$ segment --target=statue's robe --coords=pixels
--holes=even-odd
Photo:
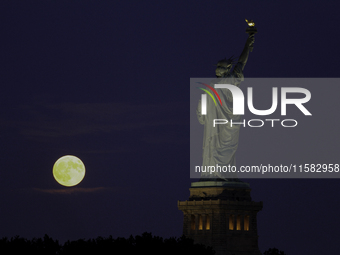
[[[242,122],[242,119],[240,115],[233,115],[233,99],[230,90],[224,88],[220,89],[215,88],[216,91],[219,95],[222,102],[222,107],[213,92],[211,92],[215,98],[217,103],[216,107],[212,98],[207,94],[207,115],[201,115],[201,103],[200,101],[197,110],[197,116],[200,123],[204,125],[203,148],[203,158],[202,169],[207,169],[208,166],[225,166],[236,166],[235,154],[238,146],[239,138],[239,133],[241,124],[230,125],[230,119],[234,122]],[[230,73],[225,77],[212,80],[210,84],[213,88],[215,84],[231,84],[239,87],[244,78],[242,70],[242,64],[238,63]],[[201,174],[201,181],[207,178],[212,178],[216,180],[221,179],[232,181],[238,181],[236,175],[237,174],[221,173],[210,173],[206,172]],[[228,119],[228,124],[220,124],[213,127],[213,119]]]

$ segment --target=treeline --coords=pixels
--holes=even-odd
[[[150,233],[145,232],[142,235],[133,237],[132,235],[128,238],[117,238],[115,239],[110,236],[108,238],[98,237],[95,239],[81,239],[74,241],[66,241],[63,245],[59,244],[58,240],[54,240],[46,234],[43,238],[34,238],[30,240],[17,236],[13,237],[9,239],[5,237],[0,240],[0,254],[4,255],[9,254],[23,254],[46,255],[73,255],[82,254],[80,255],[90,254],[101,255],[118,254],[131,255],[136,254],[161,255],[176,255],[180,254],[193,255],[211,255],[215,254],[211,247],[207,247],[203,245],[194,244],[193,240],[185,237],[163,239],[162,237],[154,236]]]

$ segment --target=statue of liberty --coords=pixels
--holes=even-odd
[[[210,166],[236,166],[235,155],[238,145],[239,138],[240,124],[230,125],[230,119],[233,123],[242,122],[241,116],[237,115],[233,115],[233,99],[230,90],[224,88],[222,89],[215,88],[220,97],[221,103],[216,105],[211,97],[207,96],[206,114],[202,116],[201,107],[201,99],[199,102],[197,112],[198,121],[204,126],[203,147],[203,159],[202,168]],[[216,84],[231,84],[239,87],[241,82],[244,80],[243,71],[248,59],[249,53],[252,49],[254,41],[254,34],[257,32],[253,30],[250,32],[243,50],[237,61],[232,57],[228,59],[219,60],[215,71],[216,79],[211,81],[210,85],[212,88]],[[236,173],[216,172],[212,173],[202,171],[200,182],[205,181],[218,181],[239,182],[236,176]],[[228,124],[222,125],[217,125],[213,127],[213,119],[228,119]]]

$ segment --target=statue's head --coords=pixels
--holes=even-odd
[[[217,66],[215,72],[217,78],[226,77],[227,75],[230,71],[233,65],[234,64],[235,64],[233,57],[228,58],[230,59],[226,59],[226,58],[219,61],[216,66]]]

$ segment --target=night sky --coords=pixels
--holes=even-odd
[[[254,20],[258,31],[255,37],[255,43],[244,71],[245,78],[339,78],[339,1],[202,1],[85,1],[0,1],[1,68],[0,73],[1,92],[0,97],[0,237],[19,235],[26,238],[41,237],[45,234],[60,241],[94,238],[98,236],[126,237],[147,232],[164,237],[180,237],[182,233],[183,213],[177,209],[177,200],[188,200],[191,181],[189,171],[189,83],[191,77],[213,77],[216,61],[241,53],[247,38],[245,18]],[[249,179],[253,201],[263,201],[263,209],[258,214],[259,247],[262,252],[273,246],[289,254],[338,254],[338,246],[340,179]],[[309,153],[314,161],[301,163],[339,163],[338,148],[339,140],[337,113],[339,89],[336,84],[324,87],[322,92],[314,93],[311,89],[315,112],[308,124],[296,130],[305,134],[302,139],[296,139],[292,132],[241,130],[237,161],[257,158],[265,162],[272,157],[286,161]],[[75,155],[85,163],[86,178],[78,185],[69,189],[60,185],[53,179],[52,170],[54,162],[63,155]]]

